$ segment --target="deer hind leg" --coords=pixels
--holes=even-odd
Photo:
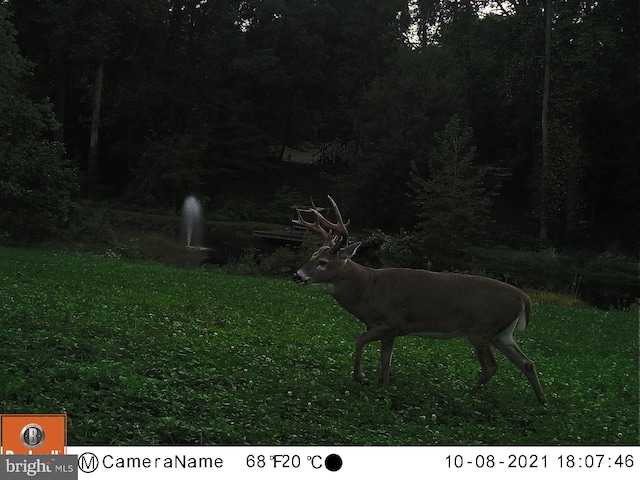
[[[546,404],[546,399],[543,393],[533,362],[521,351],[516,343],[512,331],[505,331],[494,339],[493,344],[513,363],[524,373],[533,388],[538,400],[542,404]]]
[[[489,343],[484,340],[469,338],[469,340],[474,350],[476,356],[481,366],[481,370],[478,377],[476,388],[483,388],[499,369],[490,347]]]

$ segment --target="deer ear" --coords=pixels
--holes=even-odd
[[[339,250],[339,258],[342,260],[346,260],[352,257],[356,253],[357,249],[361,246],[362,242],[357,242],[353,244],[343,248]]]

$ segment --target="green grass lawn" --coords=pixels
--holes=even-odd
[[[407,337],[397,340],[391,388],[380,387],[377,344],[371,344],[365,353],[365,367],[372,384],[363,386],[352,380],[353,342],[364,326],[342,310],[322,287],[302,287],[287,281],[225,275],[211,270],[188,270],[81,255],[45,253],[31,250],[0,248],[0,413],[67,413],[72,420],[67,437],[70,445],[313,445],[317,444],[374,445],[509,445],[532,444],[618,445],[638,443],[638,318],[636,313],[536,304],[529,328],[518,336],[522,349],[535,362],[549,405],[540,406],[523,374],[496,352],[501,369],[482,393],[472,390],[479,367],[465,340],[438,341]]]

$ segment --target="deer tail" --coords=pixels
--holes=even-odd
[[[526,294],[522,293],[521,295],[522,301],[522,309],[520,315],[518,319],[517,329],[520,331],[524,331],[528,324],[530,319],[531,307],[531,302],[529,298]]]

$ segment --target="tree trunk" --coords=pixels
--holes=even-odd
[[[64,145],[65,135],[64,128],[65,130],[67,91],[67,79],[68,63],[67,56],[59,52],[56,58],[56,74],[55,95],[54,110],[58,126],[55,133],[55,141],[59,142],[62,145]],[[64,157],[64,150],[60,148],[60,157]]]
[[[540,238],[544,240],[548,238],[547,185],[549,162],[549,143],[548,120],[551,72],[550,68],[551,56],[551,35],[552,21],[551,6],[552,0],[546,0],[545,9],[546,22],[545,33],[544,81],[542,105],[541,124],[542,146],[542,163],[540,185],[540,199],[539,212]]]
[[[93,102],[91,128],[88,162],[87,173],[87,195],[92,198],[95,194],[95,190],[97,182],[98,172],[98,139],[100,116],[101,97],[104,71],[104,60],[100,59],[98,66],[96,67],[93,94]]]

